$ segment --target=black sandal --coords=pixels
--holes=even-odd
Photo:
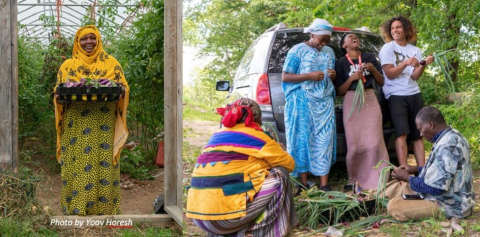
[[[331,191],[332,191],[331,187],[329,185],[325,185],[320,187],[319,186],[319,190],[326,191],[324,192]]]
[[[300,195],[303,190],[307,190],[314,186],[315,184],[311,182],[308,182],[307,180],[307,184],[297,185],[297,190],[294,196],[296,196]]]
[[[348,184],[344,186],[343,189],[344,192],[353,192],[354,190],[354,184]]]

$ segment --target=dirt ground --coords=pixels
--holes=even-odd
[[[184,137],[183,141],[188,143],[193,146],[200,147],[204,147],[207,143],[211,135],[220,128],[219,122],[205,121],[183,121]]]
[[[208,142],[209,139],[212,134],[219,129],[219,122],[205,121],[185,121],[184,119],[183,123],[184,137],[183,141],[188,143],[190,146],[195,147],[199,149],[203,148]],[[191,220],[184,215],[184,219],[186,224],[186,229],[184,233],[188,236],[204,236],[207,234],[195,225]],[[195,160],[197,157],[187,157],[192,155],[190,152],[184,152],[184,162],[183,165],[184,171],[191,171],[194,164],[185,161],[186,160]],[[184,172],[183,176],[184,180],[184,185],[188,184],[191,178],[191,172]]]
[[[129,176],[125,174],[121,174],[121,210],[123,214],[154,214],[153,202],[158,195],[163,194],[164,181],[163,180],[163,168],[159,168],[154,171],[155,180],[142,181],[129,178]],[[42,205],[52,210],[52,215],[62,215],[60,207],[61,186],[62,188],[61,176],[59,172],[52,171],[60,167],[56,167],[52,157],[47,157],[40,154],[33,154],[30,161],[24,162],[20,161],[22,165],[26,166],[40,174],[43,174],[43,177],[37,188],[37,197]],[[31,147],[41,145],[38,141],[32,140],[25,143],[24,147]]]

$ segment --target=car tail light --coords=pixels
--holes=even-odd
[[[351,29],[343,27],[333,27],[333,30],[338,31],[351,31]]]
[[[268,76],[267,74],[262,74],[259,79],[258,82],[256,92],[256,102],[261,105],[271,105],[270,91],[269,87]]]

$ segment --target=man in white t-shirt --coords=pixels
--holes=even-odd
[[[407,143],[407,137],[413,141],[413,145],[417,166],[425,166],[425,154],[424,143],[419,131],[416,127],[415,122],[415,118],[418,112],[423,106],[423,100],[418,85],[416,81],[420,78],[426,66],[433,63],[433,57],[429,56],[425,58],[425,62],[420,63],[422,60],[422,53],[419,48],[409,43],[416,41],[416,31],[411,22],[405,17],[399,16],[389,20],[382,25],[382,30],[386,43],[382,48],[379,55],[385,78],[385,83],[383,87],[383,91],[387,100],[390,109],[392,126],[394,126],[396,138],[395,143],[396,151],[398,159],[400,165],[407,165],[407,158],[408,154]]]

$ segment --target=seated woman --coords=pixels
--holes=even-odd
[[[343,120],[345,131],[346,139],[348,146],[346,158],[346,162],[349,180],[349,184],[354,184],[358,182],[359,186],[364,189],[373,189],[377,187],[379,177],[379,173],[372,168],[381,160],[389,160],[388,154],[384,140],[382,126],[382,115],[380,107],[373,89],[374,82],[381,86],[384,84],[384,79],[380,65],[373,54],[369,53],[361,53],[359,49],[360,45],[360,39],[354,34],[346,34],[341,38],[340,47],[345,56],[336,61],[336,68],[337,78],[336,83],[337,95],[344,96],[343,105]],[[349,117],[353,104],[357,83],[363,83],[365,94],[365,104],[359,109],[357,105]],[[387,165],[384,162],[379,170]],[[359,191],[357,187],[355,191]]]
[[[273,140],[260,128],[261,122],[261,112],[258,104],[253,100],[246,98],[242,98],[224,108],[218,108],[217,112],[222,116],[222,124],[226,127],[213,134],[203,152],[198,158],[192,176],[191,187],[188,192],[188,196],[186,216],[193,219],[194,223],[212,236],[234,235],[239,236],[285,236],[293,225],[297,222],[292,193],[289,181],[289,174],[293,169],[295,165],[293,158],[283,149],[280,144]]]
[[[57,136],[57,159],[61,166],[62,188],[60,204],[63,215],[111,215],[120,214],[120,174],[119,161],[121,149],[128,136],[126,120],[129,92],[129,88],[124,76],[123,71],[119,63],[115,58],[104,51],[98,29],[91,25],[79,28],[74,38],[72,58],[65,61],[58,70],[57,83],[78,82],[81,78],[102,79],[109,79],[122,84],[124,92],[118,102],[103,101],[87,102],[78,102],[62,103],[57,95],[54,101]]]

